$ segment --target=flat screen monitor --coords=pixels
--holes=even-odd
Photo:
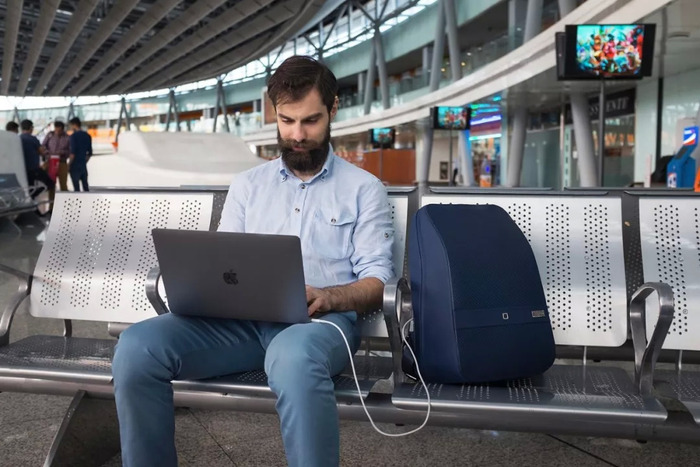
[[[431,108],[431,114],[433,126],[434,129],[443,129],[464,130],[470,128],[470,123],[471,111],[469,107],[440,106]]]
[[[557,67],[559,79],[640,79],[645,76],[651,76],[654,50],[655,24],[619,24],[617,25],[566,25],[565,40],[557,36]]]
[[[393,128],[376,128],[369,130],[370,140],[371,145],[376,148],[389,148],[393,147],[395,139],[395,132]]]

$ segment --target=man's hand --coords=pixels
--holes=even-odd
[[[321,289],[306,285],[306,291],[308,310],[310,316],[318,312],[339,311],[355,311],[359,313],[363,313],[381,308],[384,283],[376,278],[364,278],[355,282],[344,285],[325,288]]]
[[[318,312],[327,312],[332,309],[331,300],[331,295],[326,289],[320,289],[307,285],[306,286],[306,291],[308,310],[309,317]]]

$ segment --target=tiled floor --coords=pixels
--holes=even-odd
[[[402,438],[386,438],[374,432],[369,423],[342,421],[341,426],[341,465],[346,466],[438,466],[578,466],[700,466],[700,445],[654,443],[640,444],[635,441],[486,431],[429,427],[416,434]],[[286,465],[277,416],[232,412],[178,409],[176,413],[176,442],[181,465],[210,467],[225,466],[269,466]],[[0,393],[0,467],[37,466],[42,464],[70,400],[66,397],[8,393]],[[29,217],[22,223],[23,235],[19,237],[0,232],[0,262],[31,273],[41,247],[43,226],[39,220]],[[61,333],[61,322],[34,318],[22,309],[12,327],[12,341],[34,334]],[[74,334],[78,336],[106,337],[106,326],[102,323],[74,323]],[[0,308],[4,305],[17,283],[0,273]],[[109,466],[121,465],[117,455],[104,465]]]

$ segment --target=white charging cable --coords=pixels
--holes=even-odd
[[[431,410],[431,401],[429,391],[427,386],[423,379],[418,366],[417,359],[412,349],[408,343],[405,337],[406,326],[414,320],[411,317],[404,325],[402,329],[402,339],[413,357],[416,367],[416,371],[426,393],[428,406],[425,419],[420,426],[410,431],[403,433],[386,433],[377,427],[368,411],[364,401],[355,368],[353,358],[353,354],[346,337],[339,326],[332,322],[320,319],[310,319],[315,323],[323,323],[331,325],[336,328],[341,335],[345,343],[350,359],[351,366],[360,401],[370,423],[377,432],[385,436],[392,437],[399,437],[409,435],[417,432],[427,425]]]

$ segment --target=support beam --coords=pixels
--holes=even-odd
[[[77,115],[75,113],[74,103],[72,100],[69,105],[67,117],[67,122],[68,122]]]
[[[103,465],[120,452],[120,440],[115,401],[111,399],[98,399],[88,397],[86,391],[78,391],[73,398],[49,450],[44,466],[52,467],[74,465]]]
[[[509,156],[506,186],[511,187],[516,187],[520,186],[520,180],[522,169],[526,134],[527,114],[527,110],[524,106],[515,110],[513,117],[512,135],[509,147]]]
[[[376,51],[376,62],[379,75],[382,103],[383,109],[388,109],[390,106],[390,102],[388,76],[381,33],[378,24],[375,28],[373,40],[373,44]]]
[[[90,38],[81,52],[66,68],[65,72],[58,81],[46,94],[49,95],[62,95],[65,89],[75,76],[79,75],[85,65],[96,52],[139,2],[139,0],[116,0],[106,16],[102,20],[97,30]]]
[[[24,96],[28,84],[44,45],[59,6],[61,0],[45,0],[40,3],[40,8],[39,17],[33,29],[32,39],[28,54],[22,65],[22,73],[16,88],[15,94],[19,96]]]
[[[0,95],[8,95],[12,78],[12,73],[17,45],[17,39],[23,6],[23,0],[17,0],[6,3],[6,17],[4,21],[5,28],[3,42],[4,41],[2,71],[2,79],[0,82]]]
[[[367,69],[367,74],[366,83],[364,91],[364,115],[368,115],[370,113],[372,101],[374,90],[374,83],[376,75],[376,47],[372,46],[371,48],[368,68]]]
[[[440,0],[440,4],[436,13],[436,29],[432,52],[432,63],[430,71],[430,78],[429,85],[430,92],[438,90],[441,76],[442,61],[444,53],[445,31],[446,22],[445,17],[445,9],[441,4],[446,0]]]
[[[230,129],[229,122],[227,116],[227,107],[225,97],[225,93],[223,89],[223,83],[220,78],[217,82],[217,90],[216,92],[217,96],[214,111],[213,133],[217,131],[217,123],[219,112],[221,112],[223,118],[225,123],[226,132],[230,133]]]
[[[456,15],[455,0],[441,0],[444,6],[444,13],[446,20],[447,34],[451,68],[452,80],[454,82],[462,78],[461,60],[459,46],[459,40],[456,21]]]
[[[194,53],[172,63],[167,68],[155,68],[157,60],[147,63],[148,74],[154,76],[141,84],[143,89],[153,89],[173,81],[173,78],[181,76],[183,82],[187,82],[189,76],[200,76],[203,68],[209,66],[220,66],[231,70],[232,56],[241,59],[241,51],[235,47],[257,36],[262,38],[266,37],[260,35],[262,31],[268,31],[278,26],[278,21],[285,21],[294,17],[295,12],[288,9],[286,4],[280,4],[272,7],[269,11],[269,16],[259,16],[245,23],[245,27],[239,27],[220,38],[218,42],[225,43],[232,51],[223,55],[221,50],[215,47],[209,48],[201,48]],[[126,89],[126,85],[120,82],[119,89]],[[271,38],[267,38],[263,41],[267,44]],[[256,47],[259,57],[260,47]]]
[[[59,66],[63,61],[66,55],[75,42],[100,0],[81,0],[76,7],[74,12],[59,41],[52,53],[49,61],[36,85],[32,85],[32,95],[42,95],[47,85],[54,75]]]
[[[169,96],[169,105],[166,118],[166,122],[165,131],[169,131],[170,124],[171,120],[171,113],[172,113],[177,133],[180,132],[179,112],[175,95],[174,89],[170,89]]]
[[[167,25],[154,36],[131,54],[117,67],[95,85],[89,88],[86,93],[97,95],[101,94],[120,79],[174,40],[184,32],[191,28],[217,8],[224,4],[226,0],[200,0],[192,5],[175,18],[169,21]],[[85,87],[103,72],[104,68],[96,66],[86,74]],[[100,63],[105,60],[108,67],[111,63],[106,56]],[[82,88],[75,90],[81,92]],[[79,88],[77,83],[75,88]]]
[[[125,120],[126,126],[126,131],[130,131],[130,118],[126,104],[125,97],[121,97],[121,106],[119,115],[118,119],[117,128],[115,136],[115,141],[118,142],[118,137],[121,130],[121,125]]]
[[[417,131],[416,138],[416,174],[418,186],[421,193],[427,192],[430,165],[433,142],[434,131],[432,127],[432,123],[429,118],[424,118],[416,121],[416,127]]]
[[[571,93],[570,97],[574,129],[574,137],[576,144],[580,183],[582,187],[593,187],[597,186],[597,166],[592,133],[592,127],[589,112],[588,101],[582,93]]]
[[[111,66],[118,62],[118,59],[132,47],[137,44],[142,37],[164,18],[174,7],[180,3],[180,0],[159,0],[150,7],[139,19],[113,46],[109,48],[96,64],[94,64],[71,88],[70,95],[79,95],[96,79]],[[105,90],[101,85],[91,91],[98,94]]]
[[[594,148],[591,122],[588,110],[588,101],[582,92],[571,92],[570,98],[572,113],[572,117],[574,128],[574,137],[576,144],[580,183],[582,187],[593,187],[597,185],[598,178],[597,173],[598,172]],[[576,8],[576,0],[558,0],[559,11],[562,18],[566,16]]]
[[[151,85],[150,81],[162,81],[161,75],[167,66],[171,73],[183,69],[183,64],[179,62],[178,66],[168,67],[174,62],[200,47],[224,31],[233,27],[245,20],[248,16],[268,6],[274,0],[257,0],[255,1],[238,2],[235,6],[218,16],[208,23],[206,28],[202,28],[195,32],[176,48],[169,48],[168,53],[162,54],[154,58],[149,57],[148,63],[118,83],[117,92],[124,92],[131,91],[134,86],[145,80],[150,80],[141,87],[145,89],[155,89],[158,85]],[[224,43],[229,44],[228,40]],[[273,13],[274,9],[269,12]]]
[[[520,186],[520,181],[523,163],[525,141],[526,137],[527,117],[528,113],[526,107],[520,107],[515,109],[513,120],[512,134],[509,146],[507,177],[506,186],[513,187]],[[526,15],[524,37],[524,43],[535,37],[540,31],[542,23],[542,16],[543,0],[528,0],[528,5]]]

